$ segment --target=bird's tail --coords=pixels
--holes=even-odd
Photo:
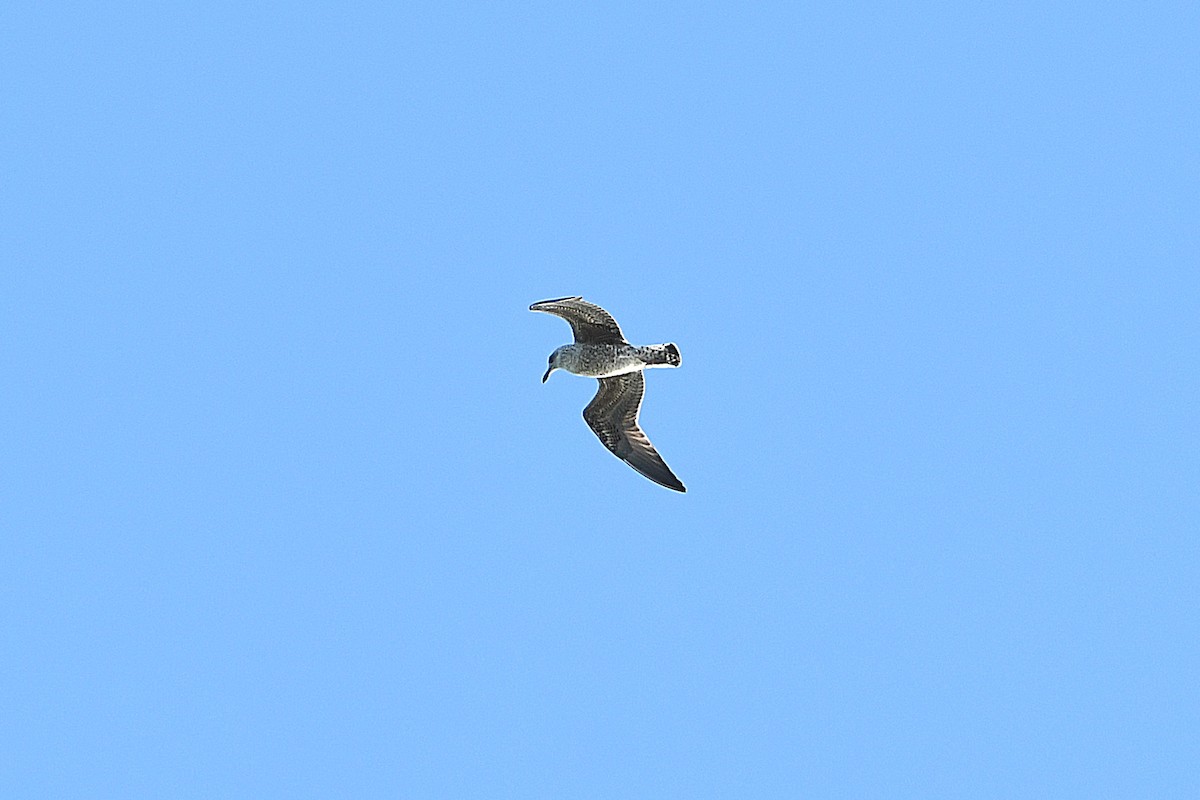
[[[678,347],[672,343],[647,346],[640,348],[640,354],[647,367],[678,367],[681,363],[681,357]]]

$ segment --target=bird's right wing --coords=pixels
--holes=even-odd
[[[622,333],[614,318],[606,310],[577,296],[542,301],[532,304],[529,310],[545,312],[562,317],[571,325],[576,343],[621,343],[625,341]]]
[[[644,394],[644,379],[641,370],[620,375],[598,379],[599,387],[596,395],[583,412],[584,419],[608,449],[645,477],[663,486],[681,492],[687,489],[668,467],[639,426],[637,420],[639,408]]]

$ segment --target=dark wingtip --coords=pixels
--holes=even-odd
[[[639,469],[635,466],[634,468],[643,475],[659,485],[677,492],[686,493],[687,489],[668,467],[665,474],[658,474],[652,475],[645,471]]]
[[[567,300],[581,300],[583,296],[564,296],[566,297],[555,298],[539,301],[536,302],[530,305],[529,310],[534,311],[538,310],[536,307],[543,304],[559,302]]]

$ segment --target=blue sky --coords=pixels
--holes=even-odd
[[[0,14],[0,256],[1,449],[0,793],[9,797],[788,797],[1195,797],[1200,793],[1199,402],[1200,94],[1195,3],[609,4],[356,4],[8,4]],[[650,372],[641,422],[689,491],[681,496],[648,482],[604,451],[579,416],[596,384],[560,372],[541,385],[546,355],[570,336],[563,321],[527,312],[530,302],[570,293],[605,305],[634,342],[678,342],[683,368]]]

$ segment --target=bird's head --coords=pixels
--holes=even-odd
[[[561,347],[551,353],[548,359],[548,368],[544,375],[541,382],[545,383],[551,373],[556,369],[560,368],[558,365],[558,357],[563,348]]]

